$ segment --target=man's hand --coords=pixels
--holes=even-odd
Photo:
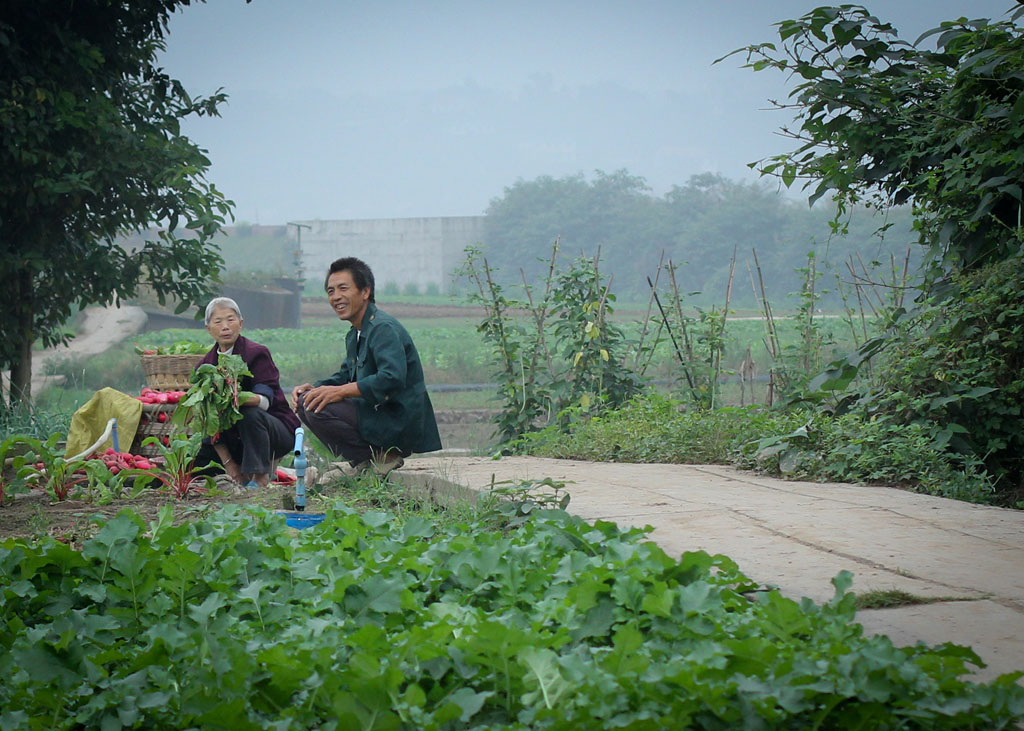
[[[308,382],[295,387],[292,392],[292,407],[297,412],[299,403],[299,397],[305,393],[312,389],[312,385]]]
[[[316,387],[312,387],[304,392],[303,400],[304,408],[308,411],[315,413],[319,413],[328,404],[341,401],[347,397],[346,388],[349,384],[336,386],[326,385]]]

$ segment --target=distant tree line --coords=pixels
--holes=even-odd
[[[734,249],[737,259],[732,301],[735,307],[755,305],[751,274],[757,279],[753,255],[755,249],[768,296],[784,308],[786,295],[799,289],[802,278],[795,270],[807,266],[808,252],[814,249],[823,289],[836,290],[834,271],[849,279],[845,264],[853,256],[857,270],[878,260],[887,270],[893,260],[902,267],[909,246],[916,241],[909,209],[891,208],[885,218],[868,209],[853,209],[838,227],[832,223],[835,212],[824,201],[813,207],[786,197],[768,182],[738,182],[713,173],[696,174],[661,197],[654,196],[644,179],[623,169],[609,174],[597,170],[591,180],[580,174],[559,178],[544,176],[507,187],[501,197],[492,200],[486,212],[484,254],[505,282],[537,281],[544,276],[553,241],[558,237],[564,257],[601,254],[602,270],[613,276],[612,288],[620,298],[647,298],[649,290],[646,277],[654,275],[662,258],[677,265],[677,283],[684,293],[699,292],[694,301],[721,301],[725,294]]]

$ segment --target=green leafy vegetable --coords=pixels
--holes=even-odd
[[[137,354],[142,355],[171,355],[188,354],[192,355],[201,354],[205,354],[210,348],[211,345],[192,341],[179,341],[167,346],[141,346],[136,344],[134,349]]]
[[[866,637],[856,620],[850,573],[837,576],[835,598],[821,605],[759,590],[728,557],[696,552],[670,558],[642,532],[542,509],[517,528],[496,532],[483,520],[463,524],[403,525],[389,513],[330,509],[320,526],[289,535],[282,518],[258,507],[229,506],[205,520],[177,524],[169,507],[150,525],[128,510],[109,520],[78,552],[51,538],[0,542],[0,727],[6,729],[139,728],[351,729],[802,728],[920,729],[1012,728],[1024,718],[1024,689],[1013,672],[982,686],[963,678],[981,660],[968,648],[953,645],[896,647],[886,637]]]
[[[242,358],[236,355],[219,354],[218,365],[206,363],[199,365],[190,378],[191,385],[185,396],[181,398],[173,418],[174,423],[184,427],[189,427],[196,433],[212,437],[229,428],[242,418],[239,409],[239,389],[241,377],[251,375]]]

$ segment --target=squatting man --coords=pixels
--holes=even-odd
[[[337,372],[315,384],[305,383],[293,389],[293,403],[299,418],[332,453],[348,461],[354,474],[370,468],[381,477],[401,467],[408,455],[439,450],[442,446],[432,406],[426,390],[420,357],[410,335],[396,319],[377,308],[373,273],[365,263],[355,257],[343,257],[331,264],[325,280],[325,289],[330,305],[340,319],[352,325],[346,336],[346,355]]]

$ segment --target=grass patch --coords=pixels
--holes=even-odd
[[[423,517],[443,525],[448,526],[481,521],[485,515],[493,514],[494,501],[489,499],[475,500],[450,500],[443,502],[431,500],[429,492],[412,489],[394,474],[382,479],[369,471],[354,477],[340,477],[323,485],[308,488],[318,502],[339,502],[361,513],[368,511],[383,510],[393,515],[398,525],[414,517]]]
[[[56,432],[66,433],[70,423],[71,415],[75,409],[42,407],[36,404],[26,404],[19,402],[10,408],[0,408],[0,435],[5,439],[14,435],[26,435],[44,440]]]
[[[894,589],[876,590],[855,594],[855,606],[857,610],[868,609],[878,609],[930,604],[934,603],[968,601],[975,601],[979,599],[975,597],[958,597],[954,596],[924,597],[901,590]]]

